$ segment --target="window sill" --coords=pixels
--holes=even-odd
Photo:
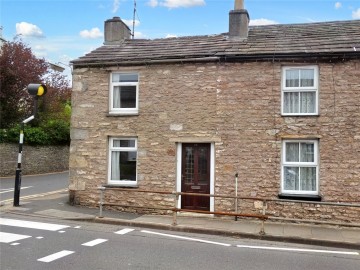
[[[138,113],[107,113],[106,116],[109,117],[124,117],[133,116],[137,116],[140,114]]]
[[[109,189],[114,188],[139,188],[138,184],[105,184],[107,185],[103,185],[103,187],[107,188],[111,188]]]
[[[281,114],[282,117],[318,117],[321,115],[319,114]]]
[[[278,195],[279,199],[295,200],[308,201],[321,201],[322,199],[322,197],[318,195],[314,195],[300,194],[280,194]]]

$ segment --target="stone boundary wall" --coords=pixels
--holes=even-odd
[[[22,166],[22,174],[27,175],[47,173],[65,171],[69,169],[69,146],[35,146],[23,145]],[[13,144],[1,143],[0,146],[0,177],[15,176],[17,165],[19,146],[18,144]]]

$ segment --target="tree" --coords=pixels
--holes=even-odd
[[[24,44],[21,40],[15,39],[12,42],[4,42],[1,48],[0,61],[0,128],[9,128],[17,124],[32,114],[33,106],[33,99],[28,93],[26,88],[29,83],[43,83],[48,87],[48,92],[41,100],[39,106],[39,112],[40,118],[32,124],[40,125],[41,121],[48,121],[51,117],[56,118],[61,117],[65,107],[69,105],[71,93],[69,83],[64,75],[57,72],[51,71],[49,64],[43,59],[38,58],[32,53],[31,49]],[[70,119],[63,118],[65,121]],[[44,102],[43,98],[47,99]]]

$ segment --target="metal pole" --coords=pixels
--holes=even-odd
[[[265,235],[265,219],[262,219],[261,227],[260,231],[260,235]],[[262,215],[265,216],[266,214],[266,204],[267,206],[266,200],[263,200],[262,205]]]
[[[21,177],[22,169],[21,171],[22,153],[23,144],[24,132],[24,122],[22,122],[21,125],[20,132],[19,145],[18,160],[15,179],[14,195],[13,206],[19,206],[19,202],[21,185]]]
[[[23,144],[24,136],[24,125],[34,119],[37,112],[37,103],[38,97],[34,97],[34,104],[33,115],[22,121],[20,131],[19,145],[18,160],[15,178],[14,197],[13,202],[13,206],[17,207],[21,205],[19,205],[20,197],[21,184],[22,168],[21,170],[22,156]]]
[[[134,0],[134,5],[133,16],[133,20],[132,35],[132,39],[134,39],[135,32],[134,34],[135,24],[136,10],[136,0]]]
[[[175,194],[175,206],[173,212],[173,221],[172,225],[175,226],[177,225],[177,209],[178,205],[179,195],[176,191]]]
[[[235,213],[239,212],[238,211],[238,196],[237,198],[238,194],[238,173],[236,173],[235,176],[235,198],[236,196],[235,201]],[[237,215],[236,217],[235,215],[235,221],[239,220],[238,219]]]
[[[103,218],[103,213],[102,215],[103,211],[103,200],[104,194],[103,194],[105,190],[105,187],[101,187],[99,188],[100,190],[100,205],[99,210],[100,208],[99,218]]]

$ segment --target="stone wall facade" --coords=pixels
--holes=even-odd
[[[23,145],[22,164],[22,175],[29,175],[46,173],[57,172],[65,171],[69,169],[69,146],[35,146]],[[19,146],[18,144],[8,144],[2,143],[0,146],[1,159],[0,166],[1,177],[11,176],[15,176],[17,165]]]
[[[360,61],[351,61],[305,63],[283,62],[208,63],[193,63],[107,68],[76,68],[73,73],[72,122],[70,157],[70,187],[75,203],[94,206],[100,198],[96,187],[107,184],[108,172],[108,141],[111,136],[138,138],[138,151],[137,164],[138,190],[158,190],[171,192],[176,190],[177,168],[177,144],[185,142],[208,142],[214,145],[214,194],[235,196],[234,175],[239,172],[238,196],[277,199],[281,188],[281,155],[282,141],[286,139],[311,139],[319,141],[319,194],[323,202],[360,202]],[[282,66],[315,65],[319,67],[319,116],[281,116],[281,88]],[[112,71],[125,72],[137,72],[139,76],[139,114],[134,116],[109,116],[109,75]],[[174,199],[164,195],[118,192],[108,192],[106,199],[112,202],[137,205],[174,207]],[[360,211],[354,210],[336,212],[334,219],[360,222]],[[214,199],[214,211],[234,211],[234,199]],[[293,216],[297,208],[288,207],[281,210],[272,208],[274,215]],[[308,208],[312,218],[321,220],[324,215]],[[242,209],[244,213],[254,209]],[[301,216],[307,216],[303,209]]]

